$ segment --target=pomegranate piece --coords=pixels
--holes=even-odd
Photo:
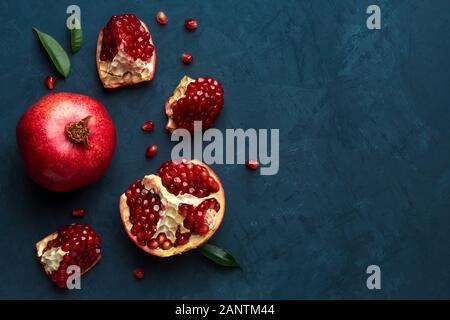
[[[143,127],[141,127],[143,131],[148,132],[152,132],[154,129],[154,123],[151,121],[147,121],[141,126]]]
[[[168,22],[168,18],[166,14],[162,11],[159,11],[156,16],[156,20],[158,24],[162,25],[166,25]]]
[[[29,174],[34,181],[48,190],[59,192],[66,192],[92,183],[98,180],[107,169],[114,153],[116,144],[116,131],[113,123],[105,107],[95,99],[83,95],[68,93],[52,93],[41,98],[26,111],[19,121],[16,131],[17,143],[25,166]]]
[[[78,266],[82,275],[90,270],[101,259],[100,248],[100,238],[91,226],[84,224],[73,224],[68,226],[62,227],[56,232],[44,238],[36,244],[37,256],[38,260],[43,267],[45,272],[56,285],[61,288],[66,287],[66,283],[69,276],[66,269],[70,266]]]
[[[208,240],[217,230],[222,222],[225,206],[225,197],[223,188],[219,179],[213,171],[205,164],[196,160],[182,160],[178,161],[168,161],[162,164],[156,175],[149,175],[140,180],[135,181],[120,198],[120,213],[125,228],[131,240],[146,252],[157,256],[166,257],[181,253],[199,246]]]
[[[144,81],[148,81],[152,79],[155,71],[156,57],[155,50],[150,32],[147,26],[133,14],[124,14],[112,16],[107,24],[100,32],[98,37],[96,57],[98,73],[104,87],[107,88],[114,88],[126,85],[132,85]]]
[[[147,158],[151,158],[155,156],[157,154],[158,148],[156,145],[150,145],[146,150],[146,156]]]
[[[246,163],[247,168],[251,170],[256,170],[259,166],[259,162],[256,160],[247,160]]]
[[[191,54],[185,52],[185,53],[182,54],[181,59],[184,64],[191,64],[193,60],[193,58]]]
[[[49,90],[55,89],[54,88],[56,83],[56,79],[52,76],[47,76],[44,82],[45,82],[45,84]]]
[[[196,29],[197,29],[198,25],[197,21],[195,19],[189,18],[191,19],[186,19],[185,22],[185,27],[187,30],[192,31]]]
[[[171,132],[177,128],[182,128],[186,129],[192,133],[194,130],[194,121],[202,121],[202,128],[206,129],[212,126],[222,110],[224,103],[224,91],[221,84],[216,80],[210,77],[201,77],[195,80],[184,75],[179,84],[175,89],[172,96],[166,101],[165,110],[168,120],[166,127]]]
[[[136,268],[133,272],[135,277],[140,280],[144,278],[145,273],[143,268]]]
[[[85,209],[81,208],[77,208],[72,211],[72,216],[77,217],[75,218],[80,218],[84,217],[85,213]]]

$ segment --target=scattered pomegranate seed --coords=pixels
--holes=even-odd
[[[156,16],[156,21],[161,25],[166,25],[168,22],[168,18],[166,14],[162,11],[159,11]]]
[[[259,166],[259,162],[256,160],[247,160],[246,163],[247,168],[251,170],[256,170]]]
[[[147,158],[151,158],[155,156],[157,154],[158,148],[156,145],[150,145],[146,150],[146,154]]]
[[[84,217],[85,213],[85,209],[83,208],[77,208],[72,211],[72,216],[79,218],[80,218]]]
[[[192,55],[186,52],[182,54],[181,59],[184,64],[191,64],[193,60],[193,59]]]
[[[150,132],[154,130],[154,123],[151,121],[147,121],[141,126],[143,127],[141,127],[143,131]]]
[[[54,89],[56,82],[55,78],[52,76],[47,76],[45,80],[45,85],[46,83],[47,88],[51,90]]]
[[[134,275],[138,280],[139,278],[139,280],[144,278],[145,273],[143,269],[144,268],[136,268],[133,273],[134,273]]]
[[[185,26],[187,30],[192,31],[196,29],[197,29],[198,25],[198,22],[196,20],[191,18],[192,19],[189,19],[185,20]]]

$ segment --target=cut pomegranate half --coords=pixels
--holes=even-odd
[[[150,32],[145,23],[137,18],[134,14],[124,14],[112,16],[107,24],[99,33],[97,44],[96,59],[98,72],[101,82],[105,88],[114,88],[126,85],[132,85],[141,82],[151,80],[154,75],[156,63],[156,55]]]
[[[91,226],[84,224],[72,224],[68,226],[62,227],[57,231],[53,233],[36,243],[37,256],[38,260],[43,267],[46,273],[57,286],[61,288],[66,287],[66,283],[69,276],[67,272],[67,268],[72,265],[76,265],[80,267],[81,274],[84,274],[94,267],[97,262],[101,259],[100,248],[99,246],[101,241],[98,235]]]
[[[168,120],[166,127],[171,132],[177,128],[184,128],[191,132],[194,132],[194,121],[202,121],[202,128],[206,129],[212,126],[222,110],[224,103],[224,91],[220,82],[210,77],[201,77],[195,80],[187,76],[184,76],[174,91],[172,96],[165,102],[165,110]]]
[[[130,238],[143,250],[150,254],[162,257],[167,257],[193,249],[208,241],[218,229],[222,221],[225,209],[225,197],[223,188],[219,179],[209,166],[197,160],[180,160],[178,161],[168,161],[162,164],[156,175],[148,175],[132,184],[126,192],[120,197],[120,211],[123,224]]]

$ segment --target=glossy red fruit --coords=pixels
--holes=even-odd
[[[144,278],[145,273],[143,268],[136,268],[133,272],[135,277],[140,280]]]
[[[174,91],[172,96],[166,101],[165,110],[168,120],[166,127],[171,132],[177,128],[184,128],[191,132],[194,132],[194,121],[202,121],[202,128],[206,129],[212,126],[222,110],[224,103],[224,91],[220,82],[210,77],[201,77],[195,80],[187,76],[184,76]]]
[[[162,25],[166,25],[168,22],[168,18],[166,14],[162,11],[159,11],[156,16],[156,20],[158,24]]]
[[[83,208],[77,208],[72,211],[72,216],[77,217],[75,218],[80,218],[84,217],[85,213],[85,209]]]
[[[116,144],[116,131],[113,123],[105,107],[99,101],[87,96],[70,93],[54,93],[42,97],[27,110],[19,120],[16,131],[17,142],[26,170],[35,182],[47,189],[58,192],[69,191],[95,182],[102,176],[108,167],[114,153]]]
[[[156,155],[158,151],[158,147],[155,145],[150,145],[146,150],[146,156],[147,158],[151,158],[155,156]]]
[[[259,166],[259,162],[256,160],[247,160],[246,163],[247,168],[251,170],[256,170]]]
[[[132,85],[144,81],[148,81],[152,79],[154,75],[156,63],[156,55],[155,50],[150,32],[145,23],[137,18],[134,14],[124,14],[112,16],[106,26],[102,28],[98,36],[96,57],[98,73],[104,87],[107,88],[114,88],[126,85]]]
[[[56,79],[52,76],[47,76],[44,82],[45,82],[45,84],[49,90],[55,89],[54,88],[56,83]]]
[[[39,262],[43,267],[45,272],[56,285],[61,288],[66,287],[67,278],[69,277],[68,271],[69,266],[78,266],[82,275],[95,266],[96,263],[101,259],[100,248],[100,237],[91,226],[84,224],[73,224],[60,228],[57,232],[53,233],[36,243],[37,257]]]
[[[154,129],[154,125],[153,121],[147,121],[141,126],[143,127],[141,127],[143,131],[148,132],[152,132]]]
[[[191,64],[193,60],[193,58],[191,54],[185,52],[185,53],[182,54],[181,59],[184,64]]]
[[[222,221],[225,209],[225,195],[221,182],[215,173],[205,164],[196,160],[182,160],[178,161],[168,161],[162,164],[156,175],[149,175],[140,180],[135,181],[120,198],[120,212],[123,224],[130,239],[146,252],[161,257],[167,257],[193,249],[205,243],[218,229]]]
[[[185,22],[185,28],[190,31],[194,31],[193,30],[197,29],[198,25],[198,23],[195,19],[189,18],[191,19],[186,19]]]

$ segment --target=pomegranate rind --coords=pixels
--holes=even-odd
[[[148,70],[148,76],[145,77],[140,74],[139,75],[127,72],[120,76],[119,75],[115,75],[108,71],[111,61],[103,61],[100,59],[100,55],[102,47],[103,33],[103,29],[101,29],[98,36],[96,51],[96,62],[98,74],[104,88],[111,89],[117,88],[123,86],[127,86],[136,84],[141,82],[148,81],[153,79],[156,67],[156,50],[155,48],[149,61],[145,63],[146,67]],[[140,19],[141,24],[150,35],[150,44],[154,45],[149,29],[145,23]]]
[[[37,257],[40,264],[40,260],[39,260],[43,253],[43,250],[47,247],[47,243],[52,240],[56,239],[58,235],[58,231],[53,233],[45,237],[39,241],[35,244],[37,255]],[[82,275],[86,274],[89,271],[99,262],[101,258],[101,254],[99,254],[96,260],[87,268],[80,274]]]
[[[173,109],[172,107],[173,103],[185,96],[185,92],[186,92],[188,86],[191,82],[195,82],[195,79],[190,78],[189,76],[185,75],[185,77],[184,75],[180,81],[180,82],[174,90],[172,96],[170,96],[167,100],[165,104],[165,112],[168,118],[168,121],[166,125],[166,129],[172,132],[176,129],[176,125],[172,118],[173,113]]]
[[[216,199],[220,205],[220,209],[215,215],[215,220],[214,227],[209,230],[207,234],[203,235],[191,235],[188,243],[184,245],[179,246],[166,250],[159,248],[155,249],[151,249],[147,246],[140,246],[137,240],[137,237],[131,234],[132,225],[129,219],[130,213],[125,193],[121,195],[119,203],[121,219],[125,229],[130,239],[140,248],[149,254],[164,258],[184,253],[185,252],[196,248],[207,242],[215,233],[219,228],[223,220],[225,209],[225,193],[220,179],[210,167],[202,162],[197,160],[190,160],[189,163],[196,164],[206,168],[211,176],[220,186],[219,191],[201,199],[188,194],[182,195],[187,199],[195,198],[198,203],[211,198]],[[164,189],[164,196],[171,197],[177,197],[169,192],[162,184],[161,180],[158,176],[152,175],[143,177],[144,185],[151,182],[152,184],[157,186],[160,190]]]

